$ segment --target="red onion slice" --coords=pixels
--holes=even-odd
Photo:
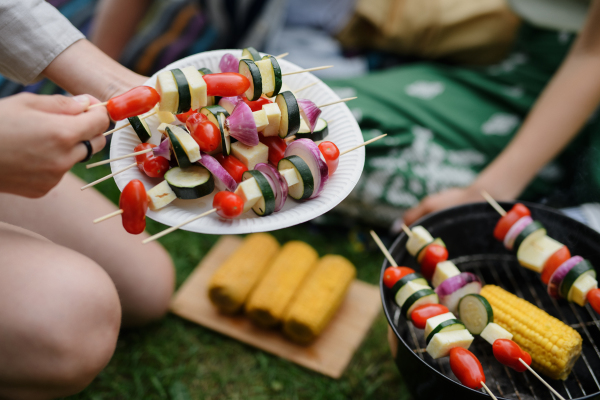
[[[219,67],[222,73],[223,72],[233,72],[237,73],[239,68],[239,61],[236,57],[229,53],[225,53],[227,54],[224,54],[219,63]]]
[[[297,101],[300,111],[301,116],[309,128],[311,133],[313,133],[317,123],[322,111],[317,107],[315,103],[310,100],[306,99],[297,99]]]
[[[159,146],[153,148],[153,154],[156,156],[160,156],[165,158],[170,161],[170,146],[169,141],[170,140],[166,139],[161,142]]]
[[[248,146],[255,146],[259,143],[259,139],[256,125],[253,114],[250,107],[245,102],[241,101],[235,107],[232,113],[226,120],[226,125],[230,135],[242,143]]]
[[[443,281],[435,290],[439,297],[440,303],[448,307],[450,312],[456,312],[460,299],[468,294],[478,294],[480,291],[482,286],[479,277],[472,273],[468,272],[463,272],[460,274],[449,278]]]
[[[573,256],[558,267],[555,271],[550,278],[548,285],[548,294],[553,297],[557,299],[561,297],[559,289],[561,284],[563,280],[567,274],[573,267],[579,263],[584,260],[581,256]]]
[[[504,245],[507,249],[512,251],[515,241],[518,235],[524,230],[526,226],[533,222],[533,219],[529,216],[524,216],[515,222],[508,231],[504,239]]]
[[[255,165],[254,169],[259,171],[269,178],[275,193],[275,198],[276,202],[274,211],[276,212],[280,211],[283,207],[287,198],[288,194],[288,187],[287,182],[281,175],[276,168],[269,164],[261,163]]]
[[[198,162],[204,166],[208,171],[212,173],[215,178],[224,185],[226,189],[230,190],[232,192],[236,190],[238,184],[235,180],[226,170],[215,158],[210,155],[203,152],[201,154],[201,158]]]
[[[230,115],[232,113],[235,107],[242,99],[239,95],[234,97],[222,97],[219,102],[218,105],[222,106]]]
[[[313,194],[308,198],[315,198],[323,190],[324,186],[328,179],[328,168],[326,162],[321,157],[321,153],[317,145],[311,139],[297,139],[288,145],[285,151],[284,156],[296,155],[303,159],[309,167],[312,173],[314,181],[314,189]]]

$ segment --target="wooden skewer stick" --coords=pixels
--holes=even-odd
[[[117,128],[115,128],[104,133],[103,132],[103,136],[107,136],[110,134],[114,133],[114,132],[124,128],[131,125],[131,124],[132,123],[128,122],[123,125]],[[144,119],[154,115],[159,111],[157,110],[154,111],[146,115],[140,116],[139,115],[140,119]]]
[[[388,261],[392,266],[397,267],[398,265],[394,259],[380,239],[378,235],[377,235],[375,231],[371,230],[370,233],[376,243]]]
[[[314,82],[310,84],[302,87],[293,91],[294,93],[295,94],[299,93],[299,92],[304,90],[317,84],[319,82]]]
[[[519,357],[519,361],[535,376],[553,393],[561,400],[565,400],[566,399],[562,396],[552,387],[523,360]]]
[[[325,66],[310,68],[301,70],[282,74],[282,76],[286,76],[301,73],[308,72],[326,69],[333,67],[333,65],[327,65],[329,66]]]
[[[412,237],[412,233],[410,229],[406,224],[402,224],[402,228],[407,235],[407,236]]]
[[[349,98],[348,98],[337,100],[333,102],[328,103],[318,106],[318,108],[322,108],[328,106],[343,102],[345,102],[356,99],[358,97],[351,97]]]
[[[480,381],[481,384],[485,390],[489,395],[492,399],[497,400],[496,396],[495,396],[483,381]]]
[[[94,224],[104,221],[116,216],[123,214],[124,210],[120,209],[116,211],[101,217],[94,220],[93,221]]]
[[[96,107],[102,106],[106,106],[108,104],[108,100],[107,102],[99,103],[91,105],[88,108],[88,110]]]
[[[275,56],[276,59],[281,59],[287,56],[288,54],[289,56],[289,52],[285,52],[285,53]]]
[[[381,139],[386,136],[388,135],[386,133],[375,138],[369,140],[359,145],[344,151],[340,153],[340,158],[343,154],[344,155],[361,147],[363,147],[369,144]]]
[[[296,137],[297,136],[294,135],[290,136],[284,139],[284,141],[288,144],[296,139]]]
[[[130,165],[117,171],[97,180],[86,185],[82,187],[81,188],[82,191],[86,189],[104,181],[115,176],[116,175],[134,167],[138,164],[134,163]]]
[[[132,153],[123,156],[117,157],[86,165],[86,168],[89,169],[98,166],[110,163],[110,162],[132,157],[150,152],[154,149],[151,148]]]
[[[199,215],[193,217],[177,225],[167,229],[142,241],[143,244],[146,244],[155,240],[182,227],[196,220],[206,216],[217,211],[218,209],[214,208],[210,210]]]
[[[497,202],[487,191],[483,190],[482,189],[481,194],[488,202],[501,216],[505,216],[506,212]]]

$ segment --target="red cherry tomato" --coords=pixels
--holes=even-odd
[[[518,372],[524,372],[527,368],[518,360],[521,359],[529,365],[530,365],[532,361],[531,356],[520,348],[518,344],[511,340],[507,339],[496,339],[493,344],[493,353],[495,357],[500,363],[509,367]]]
[[[230,97],[243,95],[246,90],[250,87],[250,81],[243,75],[238,73],[229,72],[225,73],[217,73],[205,75],[203,77],[207,87],[207,96],[213,96]]]
[[[587,300],[595,311],[600,314],[600,289],[593,289],[588,292],[587,296]]]
[[[192,137],[198,144],[201,150],[205,152],[211,152],[217,149],[221,141],[221,134],[219,128],[213,123],[208,120],[207,117],[199,113],[194,113],[186,120],[186,125]]]
[[[414,325],[419,329],[424,329],[426,325],[427,320],[438,315],[444,314],[449,312],[449,310],[446,306],[439,304],[425,304],[420,306],[419,306],[412,311],[410,317]]]
[[[151,110],[160,100],[160,96],[154,88],[147,86],[140,86],[132,89],[125,93],[110,99],[107,103],[106,107],[111,119],[117,121],[143,114]]]
[[[197,111],[190,109],[188,112],[180,114],[176,114],[177,119],[181,122],[184,123],[186,123],[187,119],[192,115],[195,113],[199,113]]]
[[[135,158],[137,165],[137,166],[140,171],[140,172],[144,173],[143,163],[149,158],[153,156],[153,152],[148,152],[138,155],[136,155]],[[134,152],[137,152],[156,147],[156,145],[148,143],[141,143],[134,148]]]
[[[482,382],[485,383],[485,377],[481,363],[479,361],[473,353],[468,350],[461,347],[455,347],[450,350],[450,367],[455,375],[464,386],[477,390],[483,387]]]
[[[165,157],[159,156],[154,156],[147,159],[143,164],[143,169],[146,175],[153,178],[162,178],[166,172],[170,169],[170,162]]]
[[[215,156],[215,157],[228,173],[235,179],[237,183],[241,183],[243,173],[247,171],[248,169],[244,164],[232,155],[226,156],[220,154]]]
[[[259,139],[261,143],[265,144],[268,148],[268,160],[276,167],[278,163],[284,157],[285,151],[287,147],[287,142],[283,139],[277,136],[273,136],[265,137],[261,134],[259,134]]]
[[[497,224],[494,230],[494,236],[498,241],[502,242],[505,236],[514,223],[522,217],[531,215],[530,210],[524,205],[520,203],[516,203],[509,212],[500,219]]]
[[[421,263],[421,273],[427,280],[431,280],[434,274],[437,263],[448,260],[448,253],[447,249],[443,246],[438,244],[432,243],[423,250],[425,253]]]
[[[395,283],[407,275],[416,272],[412,269],[407,267],[397,267],[391,266],[393,267],[389,267],[384,271],[383,282],[386,287],[391,289]]]
[[[269,99],[263,96],[261,96],[258,100],[252,101],[248,100],[244,95],[242,98],[245,103],[248,104],[253,112],[262,110],[263,105],[273,103]]]
[[[541,275],[541,279],[544,284],[548,284],[551,277],[558,267],[571,257],[571,254],[569,250],[566,246],[563,246],[550,256],[544,265]]]
[[[148,200],[146,191],[142,182],[136,179],[128,183],[121,194],[119,202],[119,206],[123,211],[122,218],[123,226],[128,233],[135,234],[139,234],[144,231],[146,225],[145,220],[145,216],[148,206]]]
[[[242,198],[234,193],[226,191],[222,191],[217,193],[214,197],[213,202],[213,208],[217,209],[217,214],[223,218],[227,218],[229,219],[234,218],[240,215],[243,211],[244,206],[244,202]]]
[[[323,141],[318,145],[319,149],[324,157],[328,167],[330,177],[336,170],[338,166],[340,153],[338,148],[333,142],[327,141]]]

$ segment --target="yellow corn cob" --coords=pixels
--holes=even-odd
[[[234,313],[240,309],[253,288],[263,276],[271,260],[279,249],[279,244],[273,236],[263,233],[248,235],[237,250],[219,267],[210,280],[208,288],[208,294],[211,301],[222,313]]]
[[[350,285],[356,274],[354,266],[345,258],[337,255],[327,255],[316,264],[313,271],[304,282],[284,315],[284,333],[293,340],[302,343],[308,343],[321,333],[341,304]]]
[[[582,346],[582,339],[577,331],[530,303],[494,285],[486,285],[482,289],[480,294],[488,300],[493,309],[494,321],[514,335],[512,339],[531,355],[533,368],[551,378],[565,380],[569,375],[574,364],[581,354]]]
[[[285,310],[318,258],[317,252],[306,243],[298,241],[292,241],[285,244],[271,262],[267,272],[252,292],[246,304],[246,311],[250,319],[259,325],[265,327],[273,327],[281,321]]]

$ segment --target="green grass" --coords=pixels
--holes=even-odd
[[[376,321],[342,377],[336,380],[321,375],[170,314],[160,321],[144,328],[122,332],[114,355],[108,366],[86,390],[68,399],[170,399],[177,400],[202,399],[409,399],[407,392],[390,354],[386,338],[387,324],[382,312]],[[271,233],[282,243],[293,239],[307,242],[316,248],[320,255],[331,253],[345,255],[357,268],[359,279],[376,285],[383,257],[366,239],[365,229],[324,228],[309,223]],[[162,238],[161,242],[170,253],[176,266],[178,288],[220,237],[177,231]],[[108,166],[88,170],[78,165],[73,171],[88,182],[110,173]],[[114,202],[118,202],[119,192],[113,180],[98,184],[99,189]],[[153,234],[162,230],[165,226],[148,220],[148,231]],[[102,153],[94,158],[101,159]]]

